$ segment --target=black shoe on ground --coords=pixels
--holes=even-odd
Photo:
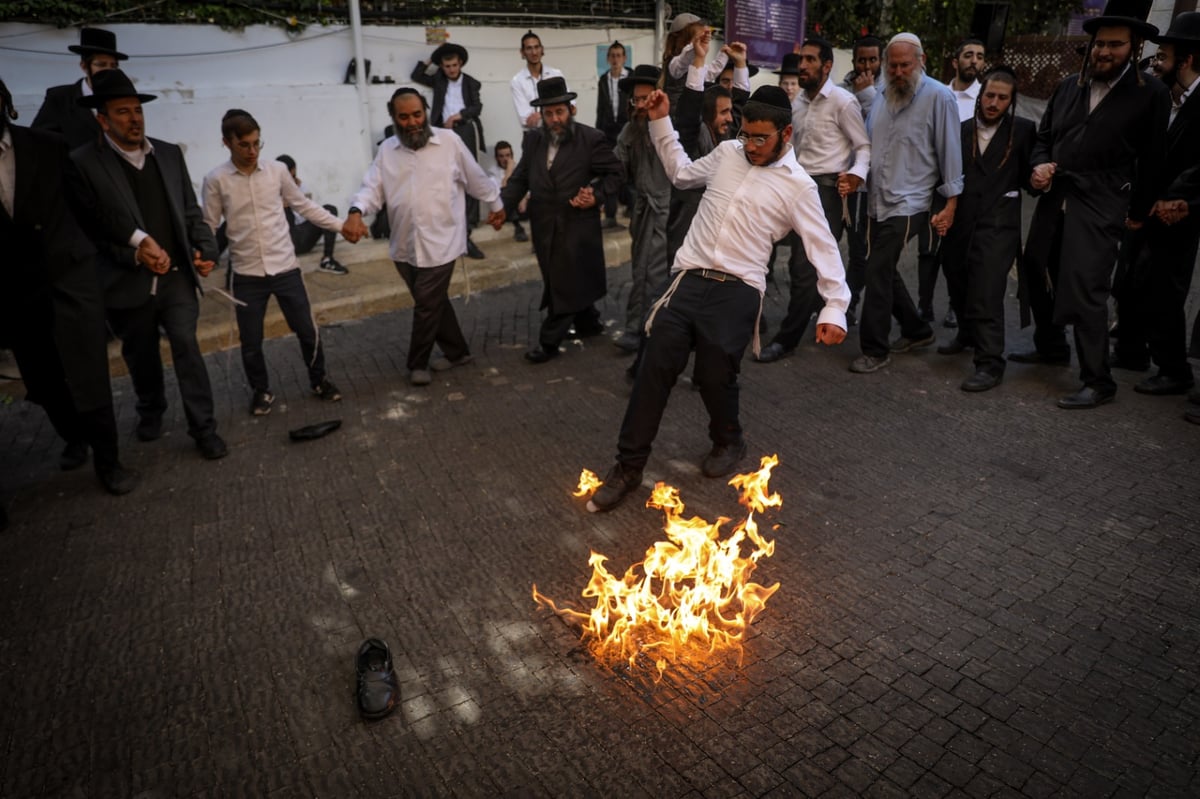
[[[88,459],[88,446],[86,442],[80,441],[75,442],[68,442],[62,451],[60,458],[60,468],[64,471],[69,471],[74,470],[84,465]]]
[[[527,242],[529,239],[528,235],[522,226],[517,225],[515,229],[514,234],[514,240],[518,242]]]
[[[610,510],[615,507],[631,492],[637,489],[642,484],[642,471],[626,467],[618,462],[607,473],[602,484],[593,495],[588,504],[588,509],[594,512],[601,512]]]
[[[149,442],[154,441],[160,438],[162,434],[162,420],[161,416],[144,416],[139,418],[135,433],[138,440],[144,442]]]
[[[442,356],[434,359],[429,363],[429,369],[434,372],[441,372],[448,371],[454,368],[467,365],[473,362],[474,358],[472,354],[468,353],[454,360]]]
[[[356,701],[359,715],[368,720],[379,720],[390,714],[399,700],[400,693],[389,648],[383,640],[375,638],[368,638],[361,644],[355,659],[355,665],[357,682]]]
[[[720,444],[714,445],[711,451],[704,459],[701,465],[701,471],[706,477],[718,478],[733,474],[738,464],[746,454],[747,448],[745,442],[741,441],[735,444]]]
[[[125,468],[119,462],[110,466],[102,468],[97,467],[96,474],[106,491],[114,495],[123,495],[132,491],[140,483],[140,477],[137,472]]]
[[[226,444],[222,438],[215,433],[210,433],[196,440],[196,445],[202,456],[208,460],[215,460],[223,458],[228,455],[228,449]]]
[[[319,271],[339,275],[349,274],[349,270],[332,257],[327,257],[322,259],[318,267]]]
[[[927,336],[912,338],[901,336],[890,343],[889,350],[893,353],[905,353],[915,349],[926,347],[934,343],[937,339],[931,331]]]
[[[958,327],[958,322],[957,317],[953,309],[947,310],[947,312],[943,320],[942,326],[947,329],[954,329]]]
[[[468,238],[467,245],[467,251],[466,253],[469,258],[477,260],[483,260],[486,256],[470,238]]]
[[[625,229],[625,227],[614,218],[607,218],[602,224],[602,228],[606,230],[612,230],[616,231]]]
[[[932,322],[936,319],[934,313],[931,307],[925,307],[923,306],[918,308],[918,315],[921,320],[927,322]]]
[[[762,349],[756,359],[759,363],[771,363],[780,360],[793,354],[794,350],[785,349],[779,342],[774,342]]]
[[[1114,351],[1110,356],[1109,363],[1110,368],[1142,372],[1149,370],[1151,365],[1149,357],[1130,357]]]
[[[1116,388],[1106,389],[1099,389],[1089,386],[1084,386],[1079,391],[1061,398],[1057,403],[1058,407],[1064,409],[1092,409],[1115,400]]]
[[[1194,386],[1194,378],[1178,378],[1160,374],[1145,379],[1135,384],[1134,391],[1139,393],[1156,396],[1181,395],[1188,393]]]
[[[956,336],[947,343],[938,346],[936,350],[938,354],[947,355],[956,355],[961,353],[968,349],[967,345]]]
[[[1070,366],[1070,354],[1050,355],[1044,354],[1035,349],[1024,351],[1011,353],[1007,356],[1007,360],[1018,363],[1060,366]]]
[[[270,413],[274,398],[273,394],[268,391],[255,391],[250,406],[250,413],[255,416],[264,416]]]
[[[559,351],[557,347],[552,351],[547,350],[540,346],[538,346],[527,351],[524,355],[525,360],[533,364],[543,364],[559,356]]]
[[[325,376],[320,383],[312,387],[314,394],[320,399],[330,402],[336,402],[341,400],[341,395],[339,390],[335,384]]]
[[[881,357],[877,357],[864,354],[854,359],[849,366],[849,371],[859,374],[867,374],[875,372],[886,367],[891,363],[891,359],[889,355],[885,355]]]
[[[999,385],[1002,380],[1002,375],[986,370],[982,369],[977,371],[970,377],[963,381],[960,387],[963,391],[970,392],[981,392],[989,390]]]

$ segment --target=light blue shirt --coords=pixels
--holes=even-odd
[[[868,212],[873,219],[882,220],[898,216],[907,216],[930,211],[933,190],[948,198],[963,192],[963,175],[961,145],[961,129],[956,98],[947,86],[923,74],[911,101],[897,111],[891,110],[885,93],[880,92],[867,118],[867,127],[871,142],[871,158],[868,200]]]

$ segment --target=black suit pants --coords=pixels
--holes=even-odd
[[[891,320],[894,315],[899,322],[902,336],[912,339],[926,338],[933,333],[929,324],[921,319],[898,269],[898,262],[905,245],[922,228],[928,228],[929,213],[924,212],[911,216],[897,216],[884,220],[870,219],[868,224],[869,232],[869,254],[866,273],[865,294],[860,321],[860,347],[865,355],[880,358],[888,356],[890,349]]]
[[[788,351],[795,349],[801,340],[812,316],[823,308],[824,302],[817,289],[818,278],[816,270],[807,257],[801,237],[793,231],[786,237],[791,249],[788,265],[790,284],[790,299],[787,313],[773,341]],[[831,233],[836,241],[840,240],[844,228],[842,199],[835,186],[818,184],[819,197]]]
[[[456,361],[469,354],[469,346],[459,324],[448,293],[455,261],[441,266],[422,268],[403,262],[395,262],[396,269],[406,284],[413,298],[414,308],[407,367],[410,371],[427,369],[435,342],[448,360]]]

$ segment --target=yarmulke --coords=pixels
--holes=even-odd
[[[700,17],[694,14],[688,13],[681,13],[674,17],[671,23],[669,33],[677,33],[681,31],[689,25],[701,21]]]
[[[764,85],[755,90],[747,102],[757,102],[766,105],[790,111],[792,107],[791,102],[784,90],[777,86],[771,85]]]
[[[888,42],[888,47],[897,43],[906,43],[914,46],[919,49],[923,49],[921,41],[915,34],[908,32],[903,32],[894,35]]]

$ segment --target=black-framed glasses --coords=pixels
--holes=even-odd
[[[752,135],[739,130],[736,136],[737,141],[744,145],[751,142],[756,147],[762,147],[775,136],[779,135],[781,131],[778,129],[771,134],[767,135]]]

